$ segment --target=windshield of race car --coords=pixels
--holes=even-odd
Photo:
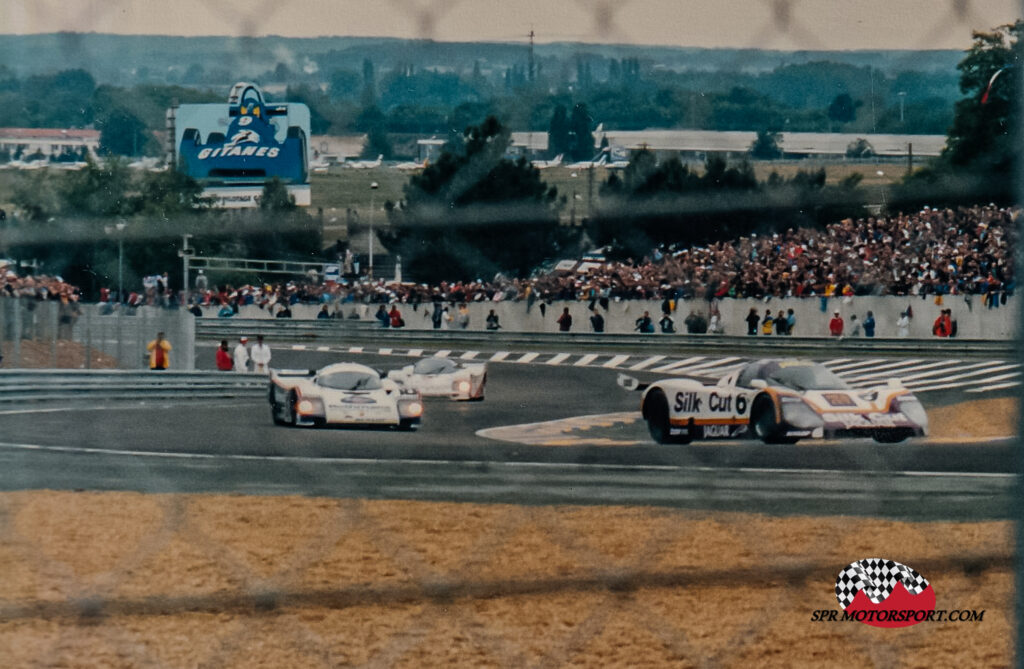
[[[357,371],[344,371],[321,375],[317,379],[318,385],[330,389],[347,391],[370,390],[380,389],[382,385],[379,376],[373,373]]]
[[[456,372],[458,368],[451,360],[440,358],[425,358],[415,363],[413,367],[414,373],[423,375],[432,374],[450,374]]]
[[[784,386],[798,391],[815,390],[832,390],[849,389],[848,384],[825,367],[819,364],[810,364],[774,363],[764,367],[765,379],[774,384]]]

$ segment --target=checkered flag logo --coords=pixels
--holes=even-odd
[[[876,558],[867,558],[850,564],[840,572],[836,582],[835,592],[839,603],[844,610],[850,606],[859,591],[863,590],[870,601],[875,604],[880,604],[886,600],[893,591],[897,583],[902,583],[907,591],[913,595],[918,595],[929,587],[928,581],[912,568],[901,563],[886,559]]]

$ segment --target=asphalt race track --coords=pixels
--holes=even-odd
[[[922,504],[938,515],[963,516],[937,501],[922,501],[935,493],[956,494],[964,509],[972,506],[983,514],[999,515],[1016,461],[1011,440],[960,444],[927,439],[886,446],[865,439],[841,443],[810,442],[789,446],[767,446],[754,441],[659,447],[650,440],[637,412],[639,395],[619,389],[612,369],[493,362],[484,403],[460,403],[428,397],[422,428],[413,434],[387,430],[297,429],[273,426],[266,400],[145,401],[94,406],[44,404],[0,409],[0,485],[5,489],[53,488],[308,494],[526,502],[530,503],[636,501],[731,508],[759,507],[784,512],[799,509],[781,503],[781,498],[817,497],[814,509],[878,512],[879,493],[900,496],[900,511],[910,514]],[[338,353],[283,350],[274,351],[273,367],[315,368],[339,359]],[[551,439],[513,441],[490,439],[477,432],[538,422]],[[353,355],[350,359],[381,368],[396,368],[412,360],[401,356]],[[954,390],[920,393],[927,407],[943,406],[962,399]],[[710,481],[745,492],[733,496],[683,493],[700,487]],[[751,501],[751,491],[774,487],[779,494]],[[199,347],[198,360],[212,356],[212,347]],[[891,472],[899,472],[900,484],[894,484]],[[549,481],[543,492],[538,477]]]

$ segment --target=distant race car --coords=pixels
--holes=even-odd
[[[422,421],[423,405],[419,393],[414,390],[402,388],[373,368],[354,363],[335,363],[318,370],[271,370],[269,399],[273,421],[277,425],[308,426],[343,425],[352,426],[391,426],[404,430],[416,430]]]
[[[626,389],[643,391],[641,410],[652,437],[658,443],[688,443],[695,439],[757,438],[766,443],[794,443],[803,438],[873,437],[877,442],[894,443],[927,433],[928,417],[920,401],[896,379],[890,379],[883,387],[853,388],[821,364],[809,361],[766,359],[749,363],[711,385],[685,378],[659,380],[650,384],[641,384],[634,378],[620,374],[618,383]]]
[[[413,389],[425,396],[444,396],[455,400],[476,401],[483,401],[487,375],[486,363],[458,363],[447,358],[430,357],[419,360],[414,364],[389,372],[388,377],[405,388]]]

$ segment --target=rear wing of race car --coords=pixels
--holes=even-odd
[[[639,391],[641,392],[647,389],[651,385],[648,383],[641,383],[637,378],[624,374],[620,373],[617,378],[617,384],[621,387],[628,391]]]

